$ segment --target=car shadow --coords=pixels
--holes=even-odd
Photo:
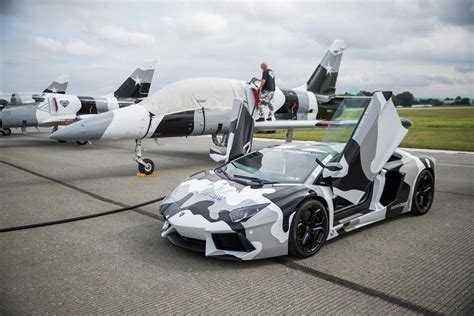
[[[119,240],[123,249],[128,255],[137,260],[174,271],[191,272],[208,271],[231,270],[235,273],[241,270],[259,268],[273,264],[271,261],[265,259],[250,261],[225,260],[221,258],[207,257],[202,253],[175,246],[168,240],[161,237],[161,222],[146,223],[128,228],[121,232]]]

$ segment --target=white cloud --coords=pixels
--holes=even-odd
[[[209,37],[223,35],[227,28],[228,23],[225,17],[221,15],[213,13],[201,11],[189,12],[174,17],[164,17],[161,22],[170,29],[174,28],[178,35],[179,36],[183,36],[187,38],[194,38]]]
[[[86,55],[95,54],[99,52],[97,48],[79,39],[72,39],[65,41],[63,41],[47,37],[39,36],[35,36],[33,39],[33,43],[40,47],[48,50],[53,52],[64,53],[75,55]]]
[[[122,27],[114,25],[105,25],[89,28],[85,28],[86,31],[91,33],[96,36],[101,40],[109,41],[119,45],[128,46],[150,46],[154,44],[155,40],[154,36],[150,34],[145,32],[133,31],[127,28]]]
[[[332,41],[337,38],[346,40],[347,49],[344,54],[337,85],[338,93],[359,88],[365,90],[388,89],[398,92],[408,90],[421,97],[474,96],[474,83],[473,6],[472,1],[459,0],[377,1],[260,1],[144,1],[135,6],[132,1],[102,2],[91,9],[91,1],[79,0],[67,5],[56,1],[48,1],[29,3],[18,1],[15,18],[5,18],[0,36],[10,44],[1,61],[1,76],[10,80],[2,82],[2,90],[16,89],[19,84],[44,86],[43,78],[53,77],[58,73],[69,72],[74,79],[72,90],[89,94],[111,85],[120,84],[122,77],[145,60],[158,59],[159,63],[151,91],[176,80],[195,77],[210,76],[245,80],[260,75],[259,64],[263,61],[268,62],[277,74],[277,84],[283,87],[294,87],[306,82]],[[33,39],[35,44],[45,49],[29,49],[31,34],[48,34]],[[37,12],[58,12],[57,18],[44,20]],[[20,75],[35,67],[37,76],[25,78]]]

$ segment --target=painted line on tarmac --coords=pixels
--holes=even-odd
[[[277,258],[270,260],[286,267],[329,282],[355,291],[366,295],[380,299],[384,301],[404,308],[410,311],[427,315],[442,315],[441,313],[431,310],[417,304],[408,301],[365,286],[353,282],[348,280],[337,277],[297,263],[284,258]]]
[[[445,150],[433,149],[428,149],[410,148],[400,147],[400,149],[408,151],[435,153],[440,153],[458,155],[456,154],[470,155],[474,155],[474,152],[462,151]]]
[[[56,183],[91,197],[106,203],[113,204],[122,207],[130,207],[130,205],[104,197],[95,193],[89,191],[68,183],[45,175],[39,173],[17,165],[11,163],[0,159],[0,163],[2,163],[9,166],[28,173],[36,176]],[[163,221],[161,216],[155,214],[138,208],[133,210],[133,211],[148,217]]]

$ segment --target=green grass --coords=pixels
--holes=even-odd
[[[408,109],[397,108],[400,116],[411,120],[413,124],[400,147],[453,150],[468,151],[474,151],[474,107],[460,107],[452,108],[446,107],[438,108],[434,107],[432,108],[406,108]],[[294,131],[294,140],[305,140],[318,141],[322,140],[324,129],[303,129]],[[282,139],[286,139],[286,131],[280,131],[270,134],[257,133],[255,137]]]

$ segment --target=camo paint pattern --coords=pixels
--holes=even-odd
[[[306,199],[319,199],[326,205],[329,216],[329,225],[330,229],[327,239],[331,239],[345,233],[381,220],[410,211],[414,188],[417,178],[421,171],[427,168],[434,171],[435,161],[427,156],[419,158],[397,148],[389,162],[385,164],[383,170],[375,177],[367,209],[355,218],[334,222],[333,192],[330,187],[314,181],[322,170],[318,166],[311,176],[313,183],[299,184],[279,184],[253,188],[247,185],[228,180],[212,171],[201,172],[187,179],[165,198],[160,209],[161,214],[165,216],[166,224],[161,236],[165,237],[171,233],[176,232],[185,237],[203,240],[206,244],[206,256],[231,256],[238,259],[245,260],[264,258],[288,254],[288,240],[292,219],[299,204]],[[238,233],[243,233],[256,250],[247,252],[216,249],[211,233]],[[380,202],[385,187],[390,180],[385,176],[389,172],[397,172],[404,176],[398,195],[386,206]],[[333,144],[309,143],[285,144],[276,147],[291,150],[315,150],[320,151],[324,148],[341,151],[340,145]],[[229,212],[236,209],[255,207],[259,205],[266,205],[263,209],[247,220],[237,223],[231,221]]]

